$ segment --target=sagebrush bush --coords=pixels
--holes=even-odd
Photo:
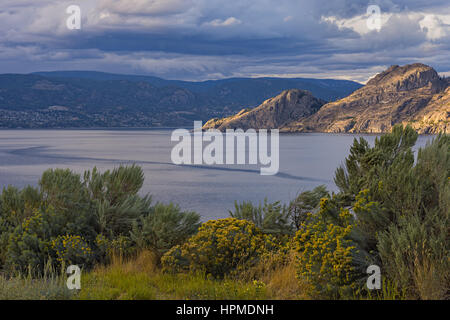
[[[101,173],[95,168],[91,171],[85,171],[83,181],[94,207],[94,209],[99,227],[99,233],[103,234],[110,238],[115,238],[119,236],[129,236],[133,221],[142,215],[147,214],[151,207],[151,197],[147,196],[141,197],[137,194],[144,182],[144,174],[142,168],[135,165],[127,166],[123,166]]]
[[[250,201],[239,203],[235,202],[235,207],[234,211],[229,211],[230,216],[237,219],[247,220],[252,222],[265,233],[280,235],[293,233],[293,229],[292,222],[289,215],[289,209],[278,201],[271,203],[265,197],[263,205],[255,206]]]
[[[423,148],[419,149],[416,163],[412,149],[417,139],[417,133],[409,127],[395,126],[392,132],[376,139],[374,147],[370,147],[365,139],[355,140],[344,168],[337,169],[335,181],[340,190],[341,207],[351,207],[355,216],[355,225],[351,237],[364,261],[380,265],[387,280],[400,286],[399,290],[407,293],[409,298],[434,299],[442,299],[448,295],[450,277],[449,258],[450,251],[448,238],[450,205],[450,137],[446,135],[438,135]]]
[[[159,203],[150,209],[149,213],[135,220],[131,233],[131,238],[140,249],[151,249],[160,257],[171,248],[184,242],[197,231],[200,224],[200,216],[194,212],[184,212],[177,206],[173,204],[166,205]]]
[[[378,251],[389,278],[394,279],[406,290],[410,297],[424,299],[447,299],[450,286],[450,242],[448,241],[450,221],[450,136],[439,135],[419,151],[416,165],[410,169],[407,175],[408,179],[403,178],[399,173],[396,178],[403,181],[403,186],[408,192],[403,198],[403,210],[397,209],[401,213],[389,227],[378,234]],[[381,189],[378,196],[385,205],[388,195],[384,194]],[[392,197],[392,187],[385,187],[387,191]]]
[[[288,209],[289,215],[292,222],[296,229],[299,230],[302,224],[307,218],[308,213],[316,212],[318,210],[320,199],[329,197],[329,193],[324,185],[320,185],[310,191],[305,191],[299,194],[294,200],[290,202]]]
[[[380,234],[378,246],[381,258],[385,267],[385,271],[390,279],[395,279],[408,294],[410,298],[430,299],[434,300],[448,298],[448,291],[450,287],[450,257],[448,241],[448,230],[444,230],[438,225],[432,226],[427,222],[423,223],[417,216],[405,216],[400,221],[398,225],[392,225],[387,231]],[[429,212],[430,215],[435,219],[437,214],[434,212]],[[442,223],[437,220],[436,223]]]
[[[130,232],[134,221],[151,210],[151,197],[136,195],[143,183],[143,170],[137,166],[121,167],[101,173],[94,168],[93,172],[88,171],[82,176],[66,169],[50,169],[44,172],[38,184],[38,188],[26,187],[22,190],[12,187],[4,188],[0,198],[0,269],[10,271],[25,272],[31,268],[36,275],[42,274],[46,261],[53,261],[55,267],[65,263],[79,264],[89,268],[97,262],[105,262],[112,252],[128,253],[131,245]]]

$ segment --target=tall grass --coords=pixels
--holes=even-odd
[[[63,300],[72,299],[75,292],[68,289],[66,283],[66,277],[64,271],[65,269],[64,264],[60,272],[52,267],[52,263],[50,259],[45,265],[42,274],[39,274],[36,269],[29,266],[26,275],[17,271],[9,273],[8,275],[0,273],[0,300]]]
[[[240,300],[251,299],[268,299],[265,286],[261,282],[255,281],[248,282],[230,279],[226,280],[216,280],[199,273],[195,274],[165,274],[160,271],[157,265],[157,257],[149,251],[143,251],[136,258],[128,259],[114,256],[110,265],[98,267],[82,277],[82,288],[76,297],[78,299],[167,299],[186,299],[191,300],[200,299],[204,300],[225,299],[236,299]]]
[[[52,275],[47,275],[49,276],[38,278],[33,278],[29,276],[24,277],[20,276],[9,278],[0,275],[0,300],[65,300],[73,298],[74,292],[70,291],[66,286],[65,278],[60,276]]]
[[[425,300],[445,300],[450,298],[450,271],[445,269],[448,265],[448,261],[444,261],[445,257],[437,263],[430,258],[430,255],[424,255],[424,256],[421,262],[417,257],[415,260],[415,267],[413,277],[414,285],[418,292],[420,299]]]
[[[31,271],[25,275],[18,274],[13,277],[0,276],[0,300],[16,299],[25,300],[61,300],[70,299],[93,300],[151,300],[155,299],[168,300],[248,300],[276,299],[285,300],[295,300],[312,299],[307,295],[309,283],[297,278],[297,263],[294,252],[289,253],[282,262],[277,255],[266,258],[252,268],[236,276],[219,280],[201,273],[179,273],[175,274],[163,273],[159,265],[157,256],[150,251],[143,251],[135,256],[126,258],[120,255],[113,255],[107,265],[98,265],[90,272],[82,272],[81,279],[81,290],[69,290],[66,286],[66,274],[52,270],[48,270],[40,277],[35,277]],[[383,278],[382,290],[371,291],[348,298],[353,299],[398,300],[407,299],[406,291],[401,289],[393,282]],[[427,287],[424,291],[429,292]]]
[[[367,297],[360,296],[356,296],[355,299],[381,300],[405,300],[409,299],[405,289],[401,289],[398,284],[394,281],[383,278],[381,290],[373,290],[375,291],[367,290]]]
[[[271,299],[290,300],[299,300],[310,299],[305,293],[306,291],[307,284],[296,276],[297,272],[296,257],[296,253],[292,251],[281,258],[279,253],[272,254],[266,257],[253,267],[247,270],[238,276],[246,281],[255,280],[265,284],[268,297]]]

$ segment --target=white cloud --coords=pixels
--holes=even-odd
[[[126,73],[147,73],[169,78],[200,79],[234,76],[261,76],[265,75],[349,78],[364,82],[368,76],[392,64],[401,64],[419,61],[432,65],[442,72],[450,71],[450,10],[447,0],[409,1],[376,0],[381,8],[381,29],[377,32],[367,28],[367,1],[338,0],[331,2],[327,0],[246,0],[234,1],[212,0],[76,0],[82,9],[82,31],[77,33],[66,29],[66,8],[73,0],[0,0],[0,69],[19,72],[40,69],[90,69]]]
[[[423,31],[426,32],[427,38],[431,40],[435,40],[446,37],[449,33],[450,29],[450,15],[443,15],[427,14],[419,23]],[[447,23],[443,22],[446,21]]]
[[[204,24],[208,26],[219,27],[225,27],[242,24],[240,20],[235,18],[236,17],[230,17],[224,20],[220,19],[216,19],[206,23]]]
[[[361,35],[364,35],[373,31],[368,26],[368,21],[369,17],[366,13],[349,18],[339,18],[335,16],[327,16],[329,17],[322,16],[321,19],[322,21],[336,25],[340,30],[345,29],[349,29],[354,31]],[[380,13],[380,25],[379,32],[383,27],[387,23],[389,19],[393,14],[391,13]]]
[[[157,15],[167,15],[180,13],[185,11],[192,6],[192,0],[100,0],[98,7],[101,10],[108,10],[108,11],[120,14]]]

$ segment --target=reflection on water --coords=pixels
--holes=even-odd
[[[11,184],[22,187],[27,184],[36,184],[42,172],[49,168],[69,168],[80,173],[95,166],[103,170],[127,163],[136,163],[143,167],[146,178],[142,192],[153,194],[154,201],[168,202],[172,201],[179,204],[184,210],[194,210],[200,213],[204,219],[226,217],[236,201],[250,200],[256,203],[262,202],[266,196],[271,201],[279,200],[286,202],[294,198],[296,194],[322,184],[327,185],[329,189],[334,190],[333,177],[335,168],[342,163],[346,156],[353,139],[360,135],[330,134],[293,134],[280,136],[280,170],[276,176],[261,176],[259,167],[248,165],[232,165],[210,166],[205,165],[181,166],[172,164],[170,158],[171,149],[177,143],[170,141],[171,130],[0,130],[0,186]],[[423,146],[431,136],[420,136],[417,146]],[[369,142],[374,143],[375,135],[364,136]]]

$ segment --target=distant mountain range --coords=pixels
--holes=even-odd
[[[192,120],[207,120],[213,117],[226,117],[245,107],[255,107],[268,98],[276,95],[287,89],[295,88],[309,91],[315,96],[323,100],[332,101],[347,96],[362,86],[358,82],[343,80],[295,78],[235,78],[197,82],[169,80],[149,76],[125,75],[86,71],[59,71],[55,72],[41,72],[30,74],[0,74],[0,127],[18,128],[95,127],[135,127],[192,125]]]
[[[253,128],[257,129],[266,128],[277,128],[284,132],[327,132],[374,133],[389,132],[396,123],[409,124],[420,133],[450,133],[450,79],[440,77],[434,69],[424,64],[417,63],[403,66],[396,65],[375,76],[365,85],[344,98],[328,103],[316,98],[310,92],[299,90],[287,90],[273,98],[267,100],[257,107],[252,109],[245,109],[230,117],[212,119],[205,124],[204,129]]]

